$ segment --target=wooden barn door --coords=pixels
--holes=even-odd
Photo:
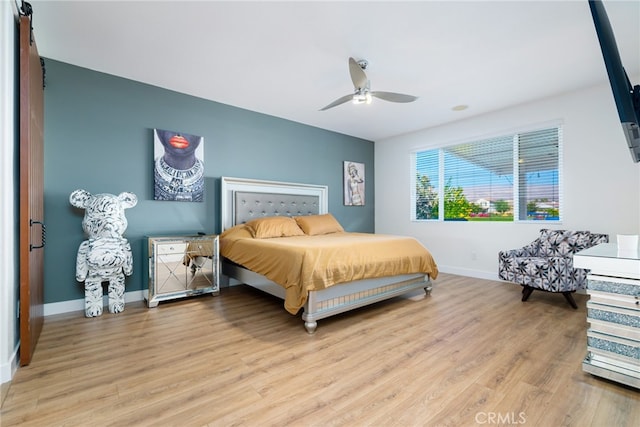
[[[43,90],[43,69],[31,28],[31,20],[29,16],[20,16],[20,115],[19,184],[20,190],[19,205],[20,211],[19,215],[20,295],[20,364],[24,366],[30,363],[38,339],[44,322],[43,304],[44,238],[45,237],[43,200],[44,186],[43,172],[44,166],[43,139],[44,115]]]

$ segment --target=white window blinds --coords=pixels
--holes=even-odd
[[[559,185],[560,175],[560,152],[559,147],[561,136],[561,127],[529,132],[520,134],[518,140],[518,152],[517,169],[519,195],[518,200],[518,220],[560,220],[560,189]]]
[[[535,220],[553,221],[560,219],[560,155],[561,127],[548,128],[485,139],[467,143],[413,153],[415,180],[413,184],[412,211],[416,220],[498,221]]]

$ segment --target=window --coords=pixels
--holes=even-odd
[[[512,134],[412,153],[413,172],[415,180],[412,184],[412,215],[414,220],[481,221],[560,221],[560,149],[562,130],[560,126]]]

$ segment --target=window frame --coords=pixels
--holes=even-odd
[[[444,155],[445,150],[461,145],[487,142],[493,139],[510,137],[513,141],[513,158],[512,162],[513,170],[512,195],[513,219],[509,221],[503,221],[491,220],[470,222],[484,222],[495,223],[500,222],[530,224],[561,224],[563,220],[564,207],[563,186],[564,188],[563,167],[564,124],[561,119],[537,124],[475,137],[463,140],[454,141],[449,143],[416,148],[410,152],[410,206],[410,222],[457,222],[445,219],[444,192],[446,184],[445,179]],[[557,131],[557,191],[558,215],[557,219],[520,219],[520,196],[522,184],[519,177],[519,165],[520,135],[553,129]],[[423,152],[438,150],[438,185],[437,189],[438,201],[438,218],[417,218],[417,185],[418,167],[417,162],[418,154]]]

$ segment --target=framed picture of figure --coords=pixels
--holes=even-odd
[[[349,206],[364,206],[365,202],[365,164],[351,161],[344,161],[343,168],[344,196],[344,205]]]
[[[203,137],[181,132],[158,129],[154,129],[154,199],[168,201],[202,202],[204,198],[204,174]]]

